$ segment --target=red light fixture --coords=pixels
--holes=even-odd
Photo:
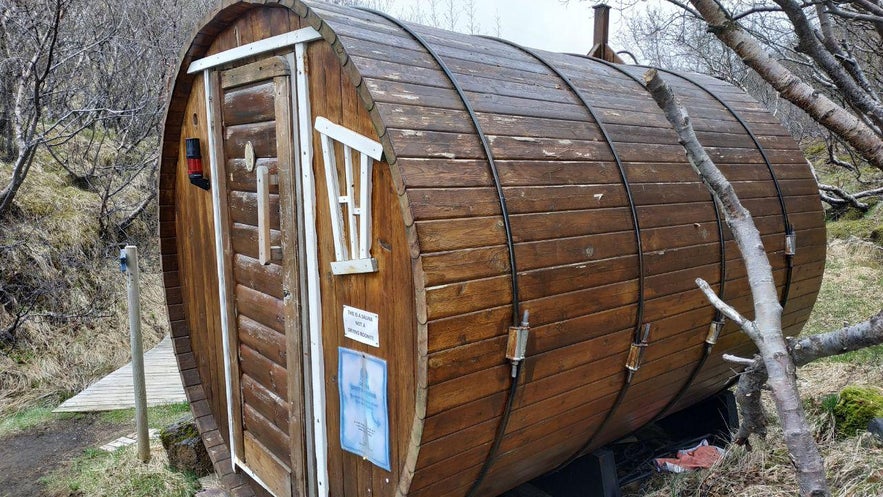
[[[203,177],[203,170],[200,143],[198,138],[187,138],[185,141],[185,147],[189,181],[194,185],[205,190],[209,190],[210,186],[209,180]]]

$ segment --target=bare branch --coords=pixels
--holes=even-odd
[[[820,358],[833,356],[853,351],[883,343],[883,308],[881,311],[864,322],[842,328],[831,332],[799,338],[789,338],[787,343],[796,366],[801,366]]]
[[[752,328],[754,323],[743,317],[737,310],[720,299],[716,293],[705,280],[699,277],[695,281],[696,284],[704,294],[711,304],[725,316],[740,326],[744,330],[749,333],[756,332],[753,330],[749,331],[745,328]]]
[[[816,121],[835,133],[852,146],[875,167],[883,170],[883,141],[877,132],[855,116],[815,90],[795,74],[768,54],[757,40],[751,36],[714,0],[689,0],[707,22],[709,30],[736,53],[783,97],[802,109]],[[776,0],[782,4],[791,5],[783,0]]]
[[[729,354],[723,354],[722,357],[725,361],[744,366],[753,366],[755,363],[755,359],[750,359],[737,356]]]
[[[758,348],[766,374],[765,380],[769,383],[782,425],[785,441],[797,472],[797,479],[802,497],[818,497],[830,495],[825,477],[824,464],[806,419],[786,343],[782,333],[782,307],[779,303],[771,266],[759,233],[748,211],[743,207],[731,185],[712,161],[699,142],[686,111],[678,102],[671,88],[652,68],[644,76],[647,88],[675,130],[690,162],[721,205],[745,264],[754,305],[755,320],[741,326]],[[763,375],[752,376],[754,383],[750,391],[744,392],[746,399],[757,404],[756,384]],[[703,290],[708,297],[710,289],[706,283]],[[720,303],[715,306],[724,312]]]

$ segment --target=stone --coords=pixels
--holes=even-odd
[[[883,440],[883,418],[878,417],[871,420],[868,426],[868,431],[870,432],[878,438]]]
[[[188,415],[183,418],[167,426],[160,431],[160,439],[167,453],[170,467],[175,470],[182,472],[189,472],[199,477],[205,476],[211,473],[213,469],[209,455],[199,434],[192,416]]]

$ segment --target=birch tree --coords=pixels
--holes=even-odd
[[[700,278],[695,282],[716,309],[739,326],[758,348],[759,356],[753,359],[729,358],[748,367],[748,372],[741,377],[737,394],[743,421],[736,440],[745,442],[750,434],[765,435],[765,421],[759,399],[762,385],[769,385],[782,427],[785,442],[797,474],[800,495],[806,497],[822,497],[830,495],[825,475],[824,463],[806,418],[797,384],[796,367],[821,357],[837,354],[883,342],[883,310],[864,323],[823,335],[799,339],[785,339],[782,330],[782,310],[771,266],[760,235],[749,212],[741,203],[733,187],[712,161],[698,140],[686,110],[679,103],[672,89],[652,68],[644,75],[647,88],[676,131],[690,163],[719,203],[744,261],[753,303],[754,319],[748,319],[737,310],[719,298],[709,284]]]
[[[735,84],[762,102],[799,138],[814,134],[827,144],[830,164],[848,169],[861,181],[863,162],[883,171],[883,128],[881,98],[883,90],[883,0],[814,0],[806,2],[795,0],[757,0],[750,2],[711,0],[672,0],[639,9],[643,2],[620,0],[619,5],[631,13],[626,35],[621,38],[627,49],[641,55],[653,65],[709,74]],[[872,184],[865,191],[848,192],[821,184],[821,198],[833,205],[851,205],[866,211],[868,205],[854,200],[880,195],[880,184]],[[826,133],[815,132],[811,123],[817,123]],[[806,118],[797,117],[800,111]]]

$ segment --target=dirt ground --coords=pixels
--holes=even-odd
[[[0,439],[0,497],[24,497],[49,496],[40,479],[89,448],[98,446],[125,434],[130,427],[101,420],[96,414],[87,414],[65,419],[59,419]]]

